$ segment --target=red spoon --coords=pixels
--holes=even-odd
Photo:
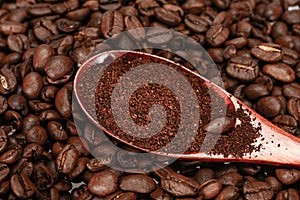
[[[77,72],[74,82],[74,93],[78,103],[85,114],[91,122],[107,134],[122,142],[146,152],[152,152],[145,148],[142,148],[119,138],[101,124],[98,121],[94,110],[95,102],[95,93],[98,81],[107,66],[115,59],[125,54],[126,56],[130,55],[139,56],[143,59],[153,59],[160,60],[164,62],[168,62],[178,66],[182,70],[197,77],[200,80],[204,81],[207,87],[217,93],[220,97],[224,98],[225,102],[234,110],[241,108],[248,111],[250,117],[253,119],[251,123],[255,127],[261,127],[259,133],[260,135],[252,145],[262,147],[257,151],[253,151],[250,153],[246,153],[241,156],[234,156],[232,155],[224,156],[224,154],[215,154],[199,152],[171,154],[167,154],[156,151],[154,153],[187,160],[195,160],[223,162],[242,162],[262,164],[284,165],[287,166],[300,167],[300,138],[295,137],[279,128],[257,113],[249,108],[249,107],[226,91],[198,74],[183,66],[173,62],[167,59],[145,53],[140,52],[116,50],[117,51],[108,51],[94,56],[84,63]],[[85,88],[87,84],[89,88]]]

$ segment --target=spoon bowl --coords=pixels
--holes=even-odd
[[[117,140],[128,145],[149,153],[153,153],[165,156],[187,160],[196,160],[220,162],[242,162],[262,164],[283,165],[287,166],[300,167],[300,139],[290,134],[279,128],[257,113],[235,97],[222,88],[203,77],[197,73],[181,65],[167,59],[141,52],[117,50],[113,51],[109,51],[98,54],[92,57],[81,66],[76,75],[74,82],[74,91],[75,97],[80,107],[89,120],[100,129]],[[205,83],[206,87],[218,94],[219,97],[223,99],[226,104],[227,109],[235,111],[239,109],[243,109],[251,119],[251,125],[254,127],[259,127],[259,136],[251,145],[259,148],[258,150],[247,153],[247,152],[242,155],[228,155],[224,152],[218,154],[200,151],[196,152],[169,153],[158,151],[154,151],[139,146],[125,140],[117,136],[110,130],[98,121],[95,109],[95,102],[99,78],[102,76],[106,69],[113,61],[122,56],[137,56],[142,59],[155,60],[170,63],[186,73],[196,77],[201,81]],[[236,118],[235,122],[234,129],[238,124],[240,119]]]

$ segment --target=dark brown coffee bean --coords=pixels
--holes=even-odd
[[[13,51],[22,53],[23,51],[28,49],[30,45],[27,36],[23,34],[12,34],[8,36],[7,40],[7,44],[10,50]]]
[[[237,187],[231,186],[227,186],[223,188],[221,192],[220,192],[216,198],[216,200],[222,200],[237,199],[239,195],[239,189]]]
[[[204,32],[208,30],[210,25],[212,24],[212,21],[208,18],[204,16],[198,16],[194,14],[187,14],[184,19],[184,21],[187,27],[194,32],[199,33],[200,33]]]
[[[23,199],[27,199],[33,197],[33,196],[35,192],[35,186],[27,176],[23,174],[17,175],[19,174],[15,174],[11,176],[10,182],[11,188],[13,192],[18,198]]]
[[[209,180],[214,179],[214,171],[212,169],[204,168],[202,169],[201,169],[196,173],[195,178],[198,182],[200,185]]]
[[[299,198],[299,193],[297,192],[298,191],[292,188],[290,188],[286,190],[279,191],[276,197],[276,200],[281,200],[290,199],[299,200],[300,196]]]
[[[7,134],[3,128],[0,128],[0,153],[6,150],[6,149],[8,145],[8,138]]]
[[[218,8],[222,10],[223,10],[229,7],[230,3],[230,1],[228,0],[213,0],[213,4]]]
[[[76,136],[72,136],[68,138],[67,143],[75,146],[77,149],[80,155],[87,156],[88,156],[90,152],[89,152],[87,144],[80,138]]]
[[[220,191],[221,191],[222,187],[222,186],[221,182],[215,179],[212,179],[202,184],[199,188],[199,196],[203,198],[204,199],[211,199],[217,196]]]
[[[56,159],[56,162],[57,170],[61,173],[67,174],[71,172],[74,168],[77,162],[79,155],[79,153],[77,149],[72,145],[67,144],[62,150],[59,154]]]
[[[30,108],[35,112],[39,112],[53,108],[53,104],[48,103],[40,101],[41,100],[30,100],[28,103]]]
[[[274,192],[277,192],[281,190],[282,189],[282,185],[278,180],[276,177],[272,176],[268,176],[265,180],[266,182],[270,184]]]
[[[7,109],[8,108],[8,104],[7,100],[4,96],[0,96],[0,115],[4,113]]]
[[[11,164],[15,162],[19,159],[21,158],[22,154],[22,149],[20,145],[17,145],[13,147],[4,152],[0,155],[0,162],[7,163],[7,164]]]
[[[4,181],[9,175],[10,173],[10,169],[7,164],[3,163],[0,163],[0,183]]]
[[[206,50],[208,51],[207,52],[214,61],[214,62],[218,62],[219,63],[223,62],[224,58],[224,50],[221,48],[210,48]]]
[[[62,116],[67,118],[68,117],[71,115],[71,108],[72,104],[71,99],[71,95],[72,95],[70,90],[69,87],[65,86],[58,90],[55,97],[55,104],[56,108]]]
[[[226,67],[226,72],[232,77],[242,81],[251,81],[255,79],[258,75],[259,69],[258,63],[254,60],[250,58],[243,57],[237,56],[235,56],[231,58]]]
[[[49,58],[55,55],[55,53],[54,48],[47,44],[40,44],[36,49],[33,56],[33,67],[35,71],[42,72],[44,71],[44,68],[46,63]]]
[[[300,98],[300,88],[294,85],[290,84],[285,84],[282,88],[282,92],[284,96],[289,98],[292,97]]]
[[[26,131],[26,138],[28,142],[35,143],[42,145],[44,145],[47,141],[48,137],[47,132],[45,128],[39,125],[35,125],[37,126],[33,126],[29,131]]]
[[[4,120],[4,121],[8,123],[14,127],[14,128],[18,130],[19,129],[22,127],[22,119],[21,115],[17,112],[12,110],[8,110],[2,115]]]
[[[88,190],[94,194],[100,196],[106,196],[116,191],[118,187],[118,179],[117,175],[110,171],[106,170],[94,174],[88,183]]]
[[[190,178],[184,176],[175,172],[168,167],[162,169],[160,169],[154,172],[157,174],[162,177],[161,178],[161,187],[167,192],[177,197],[188,196],[192,196],[196,195],[199,184],[198,182]]]
[[[207,132],[216,133],[223,133],[229,131],[232,127],[233,129],[234,123],[235,125],[235,120],[233,118],[225,117],[221,117],[223,118],[218,118],[211,120],[208,124],[204,125],[203,130]]]
[[[283,11],[283,10],[280,4],[278,4],[274,2],[275,3],[272,3],[268,4],[264,10],[264,13],[263,14],[266,19],[270,21],[274,21],[278,19],[281,15]]]
[[[23,153],[22,157],[25,158],[32,159],[36,160],[40,158],[43,152],[43,147],[40,145],[35,143],[32,143],[28,144],[24,147],[23,152]]]
[[[86,7],[78,9],[77,9],[73,11],[71,11],[65,14],[65,17],[70,20],[79,21],[81,21],[87,18],[90,13],[90,9]]]
[[[8,193],[10,189],[10,182],[11,181],[7,180],[0,183],[0,195],[1,195],[5,196],[7,193],[8,195]]]
[[[277,38],[281,36],[287,35],[288,33],[288,28],[286,24],[284,22],[280,21],[277,21],[273,24],[271,34],[273,38]]]
[[[47,85],[43,87],[41,91],[41,96],[43,100],[48,102],[51,101],[55,99],[56,91],[57,93],[58,89],[56,86],[52,85]]]
[[[132,174],[124,177],[120,180],[120,188],[124,191],[128,191],[140,193],[149,193],[155,189],[155,183],[152,178],[144,174]]]
[[[255,100],[261,98],[261,97],[269,95],[270,93],[267,86],[262,84],[252,84],[250,85],[246,87],[245,87],[243,91],[246,97],[247,98],[251,100]]]
[[[17,79],[14,73],[9,69],[7,65],[6,65],[0,69],[0,94],[8,94],[16,90],[18,82],[17,83]]]
[[[139,1],[138,4],[138,10],[142,15],[149,16],[153,16],[154,14],[154,9],[157,7],[159,7],[159,5],[156,1],[152,0],[148,0],[144,1]]]
[[[71,77],[74,69],[74,65],[72,61],[69,57],[62,55],[57,55],[59,56],[54,56],[52,57],[46,62],[44,70],[47,76],[47,79],[49,83],[57,85],[58,84],[63,84],[67,82]]]
[[[298,122],[300,119],[300,101],[299,99],[295,97],[291,97],[287,102],[287,110],[290,115],[292,115]]]
[[[22,90],[25,96],[29,99],[35,99],[38,97],[43,86],[43,79],[41,75],[39,73],[35,72],[30,72],[30,73],[26,75],[23,81],[22,86]]]
[[[34,34],[38,40],[39,40],[46,43],[50,41],[50,39],[53,35],[57,35],[59,33],[56,26],[54,22],[49,19],[45,18],[41,18],[41,19],[37,21],[34,25],[33,30]]]
[[[289,48],[283,47],[282,46],[283,57],[281,61],[286,64],[290,66],[291,66],[291,67],[296,65],[298,61],[298,55],[297,51],[294,50]]]
[[[217,47],[221,45],[226,41],[229,36],[230,32],[228,28],[226,27],[224,27],[220,24],[216,25],[214,25],[209,28],[206,33],[206,40],[210,46],[211,45],[213,47]]]
[[[111,156],[106,156],[108,157],[104,157],[96,159],[95,158],[91,159],[87,162],[87,168],[92,171],[95,172],[97,172],[104,169],[112,163],[113,159]]]
[[[252,55],[253,55],[259,59],[266,62],[276,62],[282,59],[283,55],[280,45],[272,43],[263,43],[251,48],[251,50]]]
[[[80,157],[77,162],[74,168],[71,173],[68,174],[68,178],[71,180],[75,179],[77,177],[85,170],[86,166],[87,163],[90,159],[86,157]]]
[[[225,42],[225,46],[233,45],[238,49],[243,47],[248,44],[248,39],[245,37],[239,37],[237,38],[236,38],[229,40]]]
[[[292,26],[292,30],[295,34],[296,35],[300,36],[300,24],[295,24]]]
[[[287,10],[289,11],[285,11],[282,16],[282,19],[289,24],[296,24],[300,23],[300,10]]]
[[[137,199],[137,195],[135,193],[131,192],[124,192],[118,191],[120,192],[117,192],[106,197],[105,200],[113,200],[117,198],[117,199],[124,200],[128,199],[135,200]]]
[[[280,112],[282,107],[281,104],[280,100],[275,97],[271,96],[266,96],[268,97],[264,97],[258,100],[256,110],[261,114],[266,117],[270,117],[271,118],[277,116]]]
[[[0,32],[1,32],[6,35],[15,34],[24,34],[26,32],[28,25],[28,23],[14,22],[1,22],[0,27]]]
[[[168,25],[173,26],[177,25],[181,22],[181,18],[180,14],[173,9],[174,10],[170,10],[173,8],[170,6],[174,6],[175,8],[175,5],[168,4],[170,5],[168,6],[166,6],[166,4],[162,7],[158,7],[154,9],[154,14],[157,19],[162,22]],[[178,11],[179,10],[182,8],[178,7]],[[182,13],[184,12],[181,9]]]
[[[273,64],[268,64],[264,65],[263,70],[262,68],[263,73],[264,73],[269,76],[275,79],[285,83],[289,83],[294,81],[296,76],[294,70],[289,66],[283,63],[277,63]]]
[[[50,121],[47,126],[47,129],[48,133],[52,139],[56,141],[57,140],[61,141],[62,140],[67,140],[68,138],[68,136],[66,130],[63,128],[61,123],[56,121]]]
[[[275,169],[275,172],[276,176],[280,182],[284,184],[285,185],[290,185],[296,183],[300,178],[300,171],[295,169],[284,169],[278,168],[280,169]]]
[[[222,183],[222,185],[238,186],[237,187],[241,185],[243,180],[243,178],[239,173],[235,172],[231,172],[218,176],[218,180]]]
[[[70,33],[75,31],[79,28],[80,24],[80,22],[76,21],[69,20],[65,18],[61,18],[55,21],[55,22],[57,25],[58,30],[64,33]]]
[[[245,200],[246,199],[272,199],[272,198],[274,195],[274,193],[271,186],[266,182],[258,181],[253,181],[255,182],[250,182],[243,185],[243,191]]]
[[[121,13],[117,11],[106,11],[103,15],[101,19],[101,32],[104,37],[107,38],[113,37],[117,35],[123,31],[124,27],[124,21],[123,17]]]
[[[15,94],[11,95],[8,99],[8,104],[10,108],[19,112],[23,115],[27,115],[28,113],[28,104],[26,98],[21,95]]]
[[[273,123],[282,129],[292,134],[294,134],[296,131],[297,127],[297,123],[296,119],[291,116],[287,115],[279,115],[275,117],[272,121]]]
[[[188,0],[186,1],[185,1],[183,5],[182,6],[182,7],[186,14],[187,13],[191,13],[196,14],[200,13],[203,9],[204,5],[204,3],[200,1]]]

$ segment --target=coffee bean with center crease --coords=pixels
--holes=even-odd
[[[101,32],[104,38],[108,38],[113,37],[122,32],[124,28],[124,20],[122,14],[118,11],[106,11],[103,15],[101,19],[101,25],[100,23],[101,28]]]
[[[217,196],[220,191],[221,191],[222,187],[221,181],[214,179],[211,180],[207,181],[200,186],[199,189],[199,196],[203,198],[204,199],[211,199]]]
[[[13,192],[18,198],[23,199],[27,199],[33,197],[33,196],[35,192],[35,186],[27,176],[23,174],[16,174],[12,175],[10,180],[11,188]]]
[[[71,95],[72,95],[70,90],[69,87],[65,86],[58,90],[55,97],[55,104],[56,108],[61,115],[66,118],[70,116],[71,114],[71,106],[72,108]]]
[[[296,132],[297,128],[297,122],[295,118],[289,115],[279,115],[275,117],[272,121],[273,123],[282,129],[292,134],[294,134]]]
[[[232,199],[237,199],[239,195],[239,191],[238,187],[231,186],[227,186],[223,188],[221,192],[220,192],[216,198],[216,200]]]
[[[146,34],[144,28],[143,30],[143,26],[140,21],[136,16],[126,16],[124,19],[124,23],[126,28],[128,31],[129,36],[130,36],[134,39],[140,41],[142,39],[144,39]]]
[[[294,199],[297,200],[300,198],[299,195],[298,191],[296,189],[290,188],[286,190],[279,191],[276,197],[276,200]]]
[[[29,110],[28,109],[28,104],[27,100],[24,96],[16,94],[11,95],[8,99],[8,104],[10,108],[19,112],[23,115],[27,115]]]
[[[276,62],[282,59],[283,55],[283,53],[280,45],[272,43],[262,43],[258,45],[251,48],[251,51],[252,55],[253,55],[259,59],[266,62]]]
[[[72,145],[67,144],[61,151],[57,157],[56,159],[56,163],[57,169],[60,173],[67,174],[71,172],[74,168],[77,162],[79,155],[79,153],[77,149]]]
[[[177,13],[171,10],[164,7],[158,7],[154,9],[154,14],[157,19],[162,22],[168,25],[173,26],[178,25],[181,21],[181,16]],[[180,7],[179,8],[180,10]]]
[[[199,33],[200,33],[204,32],[208,30],[210,25],[212,24],[212,21],[208,18],[204,16],[198,16],[194,14],[187,14],[184,19],[184,21],[187,27],[194,32]]]
[[[165,44],[172,40],[173,36],[172,32],[171,32],[167,29],[156,28],[154,29],[149,29],[146,34],[147,40],[150,44]]]
[[[282,106],[280,101],[278,98],[271,96],[266,96],[268,97],[264,97],[258,100],[256,110],[261,114],[266,117],[270,117],[271,118],[276,116],[280,113],[281,109]]]
[[[17,83],[17,79],[14,73],[9,69],[7,65],[4,65],[0,70],[0,94],[8,94],[16,90],[18,82]]]
[[[4,96],[0,96],[0,115],[4,113],[7,109],[8,108],[8,104],[7,100]]]
[[[210,46],[211,45],[213,47],[217,47],[221,45],[226,41],[230,34],[230,32],[228,28],[227,27],[223,27],[223,25],[219,24],[218,25],[214,25],[209,28],[206,33],[206,40]]]
[[[248,200],[257,199],[272,199],[272,198],[274,195],[274,193],[270,185],[266,182],[259,181],[255,181],[253,182],[247,183],[243,185],[243,190],[244,198]]]
[[[44,83],[43,82],[43,78],[39,73],[35,72],[29,72],[25,77],[22,84],[22,90],[25,96],[29,99],[36,99],[39,95]]]
[[[124,177],[120,180],[120,188],[124,191],[130,191],[140,193],[149,193],[155,189],[155,183],[152,178],[144,174],[131,174],[133,175],[128,175]]]
[[[273,64],[268,64],[264,65],[262,71],[267,75],[275,79],[285,83],[289,83],[294,81],[296,76],[294,70],[289,66],[283,63],[275,63]]]
[[[253,59],[239,56],[233,56],[229,61],[226,67],[226,72],[232,77],[242,81],[251,81],[255,79],[258,75],[259,69],[258,63]]]
[[[10,169],[7,164],[3,163],[0,163],[0,183],[4,181],[9,175],[10,173]]]
[[[281,168],[275,170],[276,177],[280,180],[278,181],[282,182],[285,185],[290,185],[296,183],[300,178],[300,171],[295,169],[279,169]]]

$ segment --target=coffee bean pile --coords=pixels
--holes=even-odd
[[[118,35],[121,31],[151,26],[173,29],[191,37],[201,44],[217,64],[227,90],[278,126],[299,138],[300,103],[299,64],[300,40],[300,19],[299,0],[243,0],[239,1],[221,0],[139,0],[132,1],[104,0],[17,0],[15,1],[1,1],[0,18],[0,182],[0,199],[166,199],[299,199],[300,183],[300,169],[262,165],[230,163],[210,163],[198,161],[178,161],[162,169],[140,174],[122,172],[108,167],[112,163],[117,163],[121,166],[133,168],[152,165],[151,161],[138,162],[128,155],[118,152],[116,148],[104,142],[108,139],[101,136],[96,128],[89,124],[80,111],[72,108],[72,99],[73,81],[76,71],[94,49],[104,40]],[[148,37],[151,43],[166,43],[176,36],[168,34],[158,37],[156,32],[142,33],[119,38],[119,49],[130,46],[133,38]],[[145,49],[149,53],[157,54],[185,64],[181,59],[165,51]],[[197,71],[214,81],[214,75],[209,66],[204,65]],[[77,128],[74,123],[75,118],[81,122],[82,127]],[[180,49],[184,49],[179,41],[173,44]],[[124,145],[128,151],[138,151]],[[188,54],[193,56],[197,58],[197,54]]]

